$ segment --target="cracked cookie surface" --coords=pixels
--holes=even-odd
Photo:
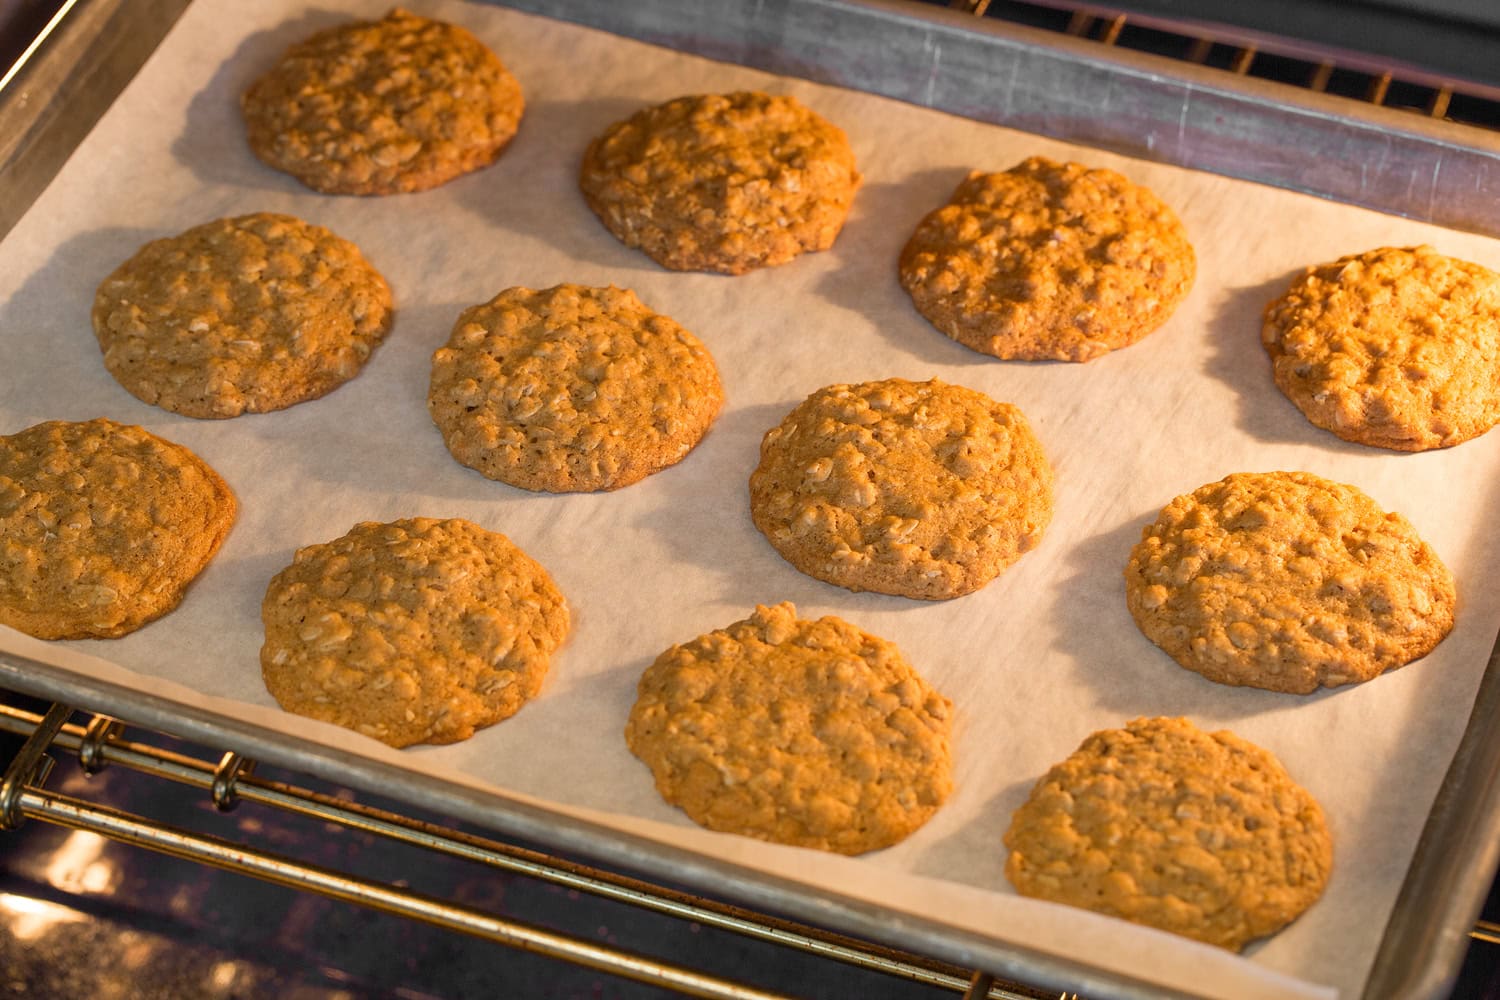
[[[649,309],[629,290],[566,285],[539,291],[514,287],[460,315],[447,345],[434,354],[428,398],[429,411],[454,458],[487,477],[526,489],[554,492],[610,490],[626,486],[681,460],[702,439],[723,405],[719,371],[705,345],[676,322]]]
[[[1173,500],[1143,532],[1125,570],[1127,604],[1143,633],[1185,667],[1221,683],[1297,693],[1365,681],[1427,654],[1452,628],[1456,598],[1452,574],[1402,515],[1384,511],[1360,490],[1303,472],[1238,473]]]
[[[41,639],[117,638],[177,608],[190,582],[208,565],[227,535],[238,511],[235,498],[221,477],[191,450],[142,430],[101,418],[85,422],[48,421],[0,439],[0,622]]]
[[[1052,514],[1052,469],[1020,409],[959,385],[890,379],[851,385],[830,385],[813,393],[762,438],[760,464],[750,478],[751,513],[756,526],[789,563],[808,575],[847,588],[932,600],[956,597],[979,589],[1039,542]]]
[[[281,409],[322,396],[357,375],[392,324],[390,287],[354,245],[325,229],[290,216],[260,213],[208,222],[175,236],[149,242],[101,283],[93,304],[92,322],[106,368],[124,388],[143,401],[193,418],[222,418]]]
[[[1357,443],[1407,452],[1449,447],[1484,433],[1500,421],[1500,274],[1476,264],[1444,256],[1426,245],[1412,248],[1381,248],[1313,267],[1294,280],[1286,293],[1266,307],[1261,340],[1271,359],[1276,384],[1314,425]]]
[[[900,279],[918,311],[943,333],[969,348],[1001,359],[1087,361],[1136,342],[1164,324],[1191,288],[1196,270],[1194,251],[1178,218],[1156,195],[1115,172],[1036,157],[1002,173],[973,172],[958,186],[948,203],[924,217],[905,246],[899,264]]]
[[[381,195],[429,189],[494,162],[517,131],[525,107],[520,85],[495,54],[466,29],[395,8],[379,21],[350,23],[325,30],[288,49],[275,66],[249,87],[240,101],[252,151],[267,165],[291,174],[312,189],[331,194]]]
[[[1009,851],[1005,874],[1023,895],[1061,902],[1133,921],[1233,950],[1283,928],[1315,902],[1324,890],[1332,865],[1332,843],[1321,808],[1270,753],[1224,730],[1208,734],[1183,718],[1134,719],[1125,729],[1096,732],[1036,784],[1025,804],[1015,812],[1003,842]]]
[[[449,743],[469,738],[476,730],[511,716],[540,691],[553,653],[569,631],[569,615],[564,599],[545,570],[504,536],[464,520],[415,517],[388,523],[362,522],[336,540],[299,549],[292,563],[271,580],[261,608],[265,635],[260,657],[265,686],[284,710],[350,728],[398,748],[418,743]]]
[[[731,274],[782,264],[805,252],[829,249],[842,228],[860,180],[845,133],[793,98],[753,92],[685,96],[642,111],[610,127],[588,146],[579,177],[585,200],[607,228],[625,245],[638,248],[668,269],[716,271]]]
[[[791,603],[757,607],[751,617],[663,652],[643,674],[625,732],[630,750],[651,768],[659,794],[705,828],[850,855],[894,845],[928,820],[951,792],[951,702],[929,687],[893,645],[833,616],[802,621]]]

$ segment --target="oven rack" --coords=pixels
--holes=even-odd
[[[153,730],[128,739],[121,720],[56,702],[44,711],[30,709],[0,690],[0,730],[22,738],[0,781],[0,837],[35,820],[415,921],[685,995],[726,1000],[791,1000],[788,995],[733,981],[680,964],[646,957],[444,899],[413,887],[337,870],[232,837],[233,831],[201,832],[47,788],[55,764],[66,755],[89,777],[112,765],[204,793],[217,811],[226,814],[244,802],[313,824],[329,824],[449,861],[459,860],[492,872],[539,880],[565,889],[753,939],[764,944],[931,988],[932,995],[995,1000],[1035,1000],[1058,995],[920,955],[890,948],[470,832],[257,773],[256,761],[235,752],[206,753]]]
[[[216,813],[227,814],[245,803],[305,822],[327,824],[481,870],[532,879],[655,914],[745,937],[772,948],[848,966],[891,980],[928,987],[933,997],[960,996],[965,1000],[1043,1000],[1060,994],[735,905],[418,817],[408,808],[398,812],[258,773],[257,761],[230,750],[215,754],[189,746],[162,732],[131,727],[130,739],[122,720],[55,702],[43,712],[31,707],[43,702],[0,690],[0,730],[22,740],[0,778],[0,842],[30,819],[46,823],[376,911],[684,995],[729,1000],[793,1000],[788,994],[767,991],[679,964],[643,956],[424,894],[422,890],[341,871],[232,839],[232,832],[204,833],[47,788],[57,762],[65,758],[90,778],[112,764],[174,787],[181,796],[205,792]],[[1468,935],[1481,949],[1500,945],[1500,923],[1478,918]],[[1078,995],[1064,992],[1060,1000],[1079,1000]]]

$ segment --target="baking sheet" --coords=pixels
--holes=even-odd
[[[123,641],[43,644],[0,629],[3,648],[438,778],[457,780],[822,889],[1187,990],[1225,996],[1318,995],[1324,986],[1357,995],[1500,623],[1500,600],[1481,584],[1498,551],[1492,512],[1500,441],[1495,434],[1444,452],[1402,456],[1348,445],[1312,427],[1275,390],[1257,340],[1259,310],[1302,265],[1383,244],[1433,243],[1445,252],[1500,268],[1500,243],[1203,174],[1108,155],[854,93],[719,64],[492,7],[431,3],[418,9],[465,24],[496,49],[524,84],[530,105],[519,136],[497,165],[430,193],[379,199],[321,197],[258,164],[244,146],[236,95],[289,43],[370,5],[241,5],[197,2],[0,251],[0,433],[44,420],[112,416],[192,446],[222,473],[241,498],[241,521],[180,610]],[[845,859],[702,832],[660,801],[620,736],[638,674],[660,650],[785,598],[809,616],[833,612],[892,640],[959,707],[957,794],[931,822],[902,845],[861,859]],[[1180,669],[1137,633],[1124,606],[1120,569],[1140,530],[1171,497],[1236,470],[1303,469],[1358,485],[1386,507],[1406,513],[1457,574],[1461,598],[1457,628],[1430,658],[1368,685],[1302,698],[1218,687]],[[1324,899],[1291,928],[1240,958],[1141,928],[1014,896],[1004,879],[1000,835],[1033,781],[1092,730],[1150,714],[1186,714],[1205,727],[1226,726],[1273,751],[1326,806],[1336,842],[1335,874]],[[550,569],[574,609],[575,628],[539,701],[461,746],[400,751],[278,712],[260,684],[258,604],[266,583],[298,546],[337,537],[355,521],[419,515],[467,517],[510,536]],[[745,484],[762,432],[821,384],[891,376],[957,381],[1022,406],[1057,469],[1057,513],[1041,546],[982,592],[940,605],[844,591],[797,574],[749,524]],[[710,436],[683,464],[612,495],[538,496],[487,481],[449,458],[424,409],[429,359],[462,308],[515,284],[543,287],[562,281],[624,285],[698,334],[719,359],[729,402]],[[103,370],[87,321],[94,286],[143,242],[225,214],[289,211],[356,241],[393,284],[399,309],[394,330],[361,377],[324,399],[275,414],[200,423],[130,398]],[[915,314],[895,280],[895,259],[909,231],[971,168],[1002,169],[1034,153],[1113,167],[1152,187],[1181,214],[1200,255],[1197,287],[1171,323],[1139,345],[1083,365],[997,363],[949,342]],[[741,278],[666,272],[612,240],[585,207],[574,183],[578,158],[591,136],[636,108],[681,94],[749,87],[793,94],[848,130],[866,180],[835,249]]]

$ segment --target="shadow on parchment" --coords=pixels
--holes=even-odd
[[[898,267],[901,251],[923,217],[944,203],[968,171],[960,167],[924,170],[896,181],[873,183],[868,176],[855,196],[848,221],[833,247],[828,251],[840,264],[820,281],[816,290],[825,301],[871,320],[878,334],[905,354],[926,365],[994,365],[997,360],[963,347],[933,327],[914,307],[899,280]]]
[[[707,572],[713,578],[713,592],[701,597],[744,608],[747,614],[756,604],[784,600],[811,602],[824,584],[808,579],[786,563],[755,527],[751,518],[748,479],[759,460],[759,442],[766,431],[780,422],[794,402],[732,408],[720,416],[703,442],[678,465],[657,474],[672,499],[647,511],[635,522],[635,529],[653,535],[667,549],[668,557]],[[727,479],[721,472],[727,467],[744,472]]]
[[[1002,840],[1014,812],[1026,799],[1039,774],[1015,781],[990,797],[981,807],[977,815],[953,832],[929,845],[913,862],[914,874],[958,882],[983,889],[1001,892],[1012,892],[1004,873],[1007,852]],[[1004,746],[996,746],[996,752],[1004,753]]]
[[[0,309],[0,373],[0,404],[10,421],[23,420],[22,426],[0,428],[0,433],[11,433],[31,424],[52,419],[86,420],[102,416],[131,424],[193,421],[141,402],[125,390],[105,369],[90,315],[96,288],[110,273],[159,232],[138,228],[111,227],[78,234],[60,245]]]
[[[1226,385],[1234,394],[1238,410],[1236,421],[1240,428],[1261,442],[1272,444],[1304,444],[1347,454],[1368,454],[1370,449],[1343,440],[1311,424],[1273,382],[1270,359],[1260,341],[1261,317],[1267,304],[1285,292],[1295,275],[1300,274],[1299,268],[1254,286],[1224,290],[1212,321],[1212,352],[1206,364],[1206,373]]]
[[[1164,715],[1249,717],[1328,697],[1330,692],[1301,696],[1218,684],[1182,667],[1141,633],[1126,604],[1123,572],[1144,525],[1156,516],[1152,513],[1081,541],[1065,555],[1068,572],[1058,587],[1047,617],[1053,630],[1052,647],[1065,654],[1073,670],[1072,681],[1092,689],[1097,704],[1118,717],[1121,724],[1135,717]]]
[[[622,245],[601,223],[586,202],[577,182],[581,161],[589,142],[613,123],[641,109],[641,102],[624,98],[606,97],[577,102],[529,101],[518,133],[495,164],[449,185],[458,204],[501,231],[527,237],[556,250],[575,261],[606,267],[625,276],[617,283],[629,286],[631,274],[665,274],[665,270],[642,252]],[[555,282],[575,280],[568,275],[556,275]],[[501,275],[497,288],[512,284]]]
[[[190,101],[183,131],[172,144],[172,154],[204,184],[229,185],[249,191],[273,191],[291,194],[306,194],[310,190],[292,177],[259,162],[247,143],[239,103],[242,94],[254,80],[269,70],[287,49],[316,32],[351,20],[346,13],[314,8],[271,29],[249,35],[213,75],[208,85]]]

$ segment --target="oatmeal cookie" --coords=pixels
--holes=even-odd
[[[1052,469],[1020,410],[973,390],[933,380],[921,383],[890,379],[853,385],[831,385],[812,394],[762,439],[760,464],[750,478],[751,514],[757,527],[792,565],[813,577],[848,588],[933,600],[957,597],[979,589],[1039,542],[1052,514]]]
[[[380,21],[351,23],[321,31],[289,49],[275,66],[252,84],[240,100],[251,149],[265,164],[290,174],[314,190],[332,194],[379,195],[426,190],[493,163],[516,133],[525,107],[520,85],[492,51],[462,27],[422,17],[397,8]]]
[[[337,540],[299,549],[292,564],[272,578],[261,608],[265,637],[260,656],[265,686],[284,710],[347,727],[396,747],[457,742],[515,713],[541,689],[552,654],[568,633],[569,615],[563,598],[544,569],[505,537],[462,519],[418,518],[387,523],[361,522]]]
[[[1032,158],[1003,173],[970,173],[947,203],[923,218],[901,254],[898,273],[917,310],[942,332],[971,349],[1003,359],[1087,361],[1140,340],[1164,323],[1187,295],[1195,278],[1195,255],[1179,219],[1153,193],[1113,171]]]
[[[610,127],[588,147],[581,167],[580,186],[588,204],[609,230],[627,246],[640,248],[665,268],[741,274],[756,268],[782,264],[805,252],[829,249],[843,226],[860,179],[845,133],[792,98],[740,91],[725,95],[688,95],[642,111]]]
[[[118,638],[178,607],[190,582],[209,564],[229,532],[237,511],[236,499],[220,476],[191,450],[142,430],[102,418],[78,423],[55,421],[39,424],[0,439],[0,623],[42,639]]]
[[[1402,515],[1384,512],[1360,490],[1303,472],[1238,473],[1173,500],[1144,531],[1124,570],[1128,607],[1143,633],[1185,667],[1217,682],[1295,693],[1365,681],[1425,655],[1445,637],[1454,622],[1455,593],[1453,576]]]
[[[950,702],[927,685],[892,644],[835,617],[800,621],[792,604],[757,608],[751,617],[663,652],[643,674],[624,735],[632,752],[651,768],[659,794],[702,826],[770,841],[853,855],[893,845],[927,821],[951,793]]]
[[[1313,424],[1349,441],[1405,452],[1453,446],[1483,433],[1500,421],[1500,275],[1479,265],[1443,256],[1427,245],[1413,248],[1382,248],[1307,269],[1280,298],[1267,305],[1261,339],[1271,359],[1276,384]]]
[[[1005,833],[1007,877],[1023,895],[1069,904],[1154,927],[1232,950],[1282,929],[1319,899],[1332,867],[1332,843],[1321,808],[1270,753],[1226,731],[1205,733],[1183,717],[1132,720],[1125,729],[1098,731],[1039,781]]]
[[[392,322],[392,295],[384,279],[351,243],[323,228],[290,216],[260,213],[208,222],[175,236],[149,242],[104,280],[96,294],[91,319],[106,367],[124,388],[143,401],[194,418],[221,418],[280,409],[324,395],[358,374]]]
[[[626,486],[681,460],[702,438],[722,407],[722,388],[715,363],[703,343],[672,320],[648,309],[630,290],[563,285],[544,290],[509,288],[487,303],[467,309],[460,317],[446,346],[434,353],[428,401],[430,413],[455,459],[490,478],[527,489],[554,492],[610,490]]]

